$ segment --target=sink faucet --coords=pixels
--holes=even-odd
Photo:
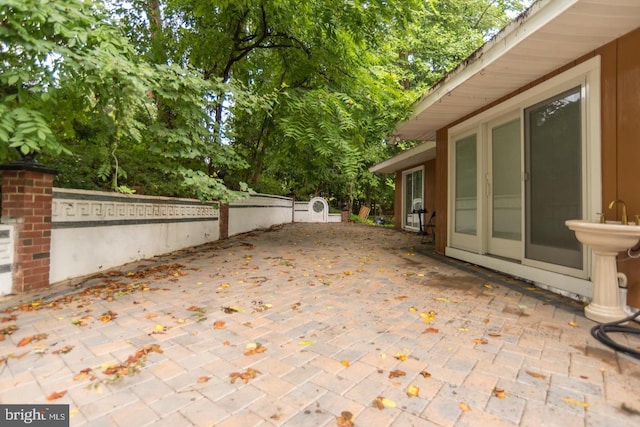
[[[616,203],[620,203],[622,206],[622,219],[621,217],[622,224],[627,225],[628,223],[627,211],[625,202],[622,200],[613,200],[609,205],[609,209],[612,209]]]

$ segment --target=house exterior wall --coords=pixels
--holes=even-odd
[[[602,211],[608,219],[619,219],[621,214],[619,206],[617,211],[608,210],[609,201],[621,199],[627,203],[629,220],[635,220],[634,215],[640,214],[640,193],[638,184],[640,179],[640,78],[640,36],[640,28],[522,87],[508,95],[456,121],[437,131],[436,138],[436,175],[435,204],[438,215],[436,219],[436,251],[444,253],[447,243],[448,144],[448,129],[469,119],[572,68],[599,54],[601,59],[601,86],[602,186]],[[619,271],[627,274],[629,290],[627,304],[634,307],[640,307],[640,259],[629,259],[625,253],[618,257],[626,261],[618,263]]]

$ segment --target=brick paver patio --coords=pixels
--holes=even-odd
[[[69,403],[72,426],[341,426],[636,426],[640,425],[640,361],[611,351],[588,334],[594,323],[584,317],[581,304],[513,279],[435,255],[416,235],[377,227],[349,224],[291,224],[270,230],[255,232],[131,265],[89,280],[57,285],[38,295],[0,298],[3,338],[0,342],[0,403]],[[640,347],[640,339],[628,338],[628,346]]]

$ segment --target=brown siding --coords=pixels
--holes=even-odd
[[[447,243],[447,229],[448,207],[447,199],[448,165],[448,133],[447,129],[443,129],[436,132],[436,160],[435,171],[437,186],[435,192],[435,209],[437,213],[436,217],[435,244],[435,249],[437,252],[444,253]]]
[[[612,62],[615,57],[615,77],[607,76],[610,80],[615,80],[615,85],[611,84],[605,98],[609,103],[603,105],[603,110],[613,109],[618,113],[613,118],[607,117],[607,126],[614,126],[611,120],[615,118],[615,131],[605,136],[603,127],[603,150],[608,152],[607,162],[615,161],[615,168],[610,168],[610,164],[604,164],[603,158],[603,166],[609,166],[602,181],[608,186],[603,189],[603,203],[608,219],[614,215],[619,219],[621,215],[621,208],[617,206],[617,213],[608,209],[610,201],[618,199],[625,201],[628,209],[629,220],[635,220],[635,215],[640,213],[640,54],[640,29],[639,29],[617,40],[617,47],[608,52]],[[640,259],[627,260],[627,254],[621,254],[620,259],[626,259],[618,263],[619,270],[627,275],[629,286],[628,304],[634,307],[640,307]]]
[[[403,192],[402,183],[402,171],[397,171],[395,177],[395,187],[396,191],[394,193],[394,228],[398,229],[398,230],[402,229],[402,190]]]

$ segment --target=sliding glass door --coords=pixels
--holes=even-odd
[[[565,226],[565,221],[569,219],[582,218],[582,128],[581,87],[578,86],[565,92],[534,105],[524,110],[525,129],[525,172],[527,179],[525,189],[526,204],[525,227],[526,231],[525,256],[529,259],[579,269],[583,266],[582,246],[576,239],[574,233]]]

